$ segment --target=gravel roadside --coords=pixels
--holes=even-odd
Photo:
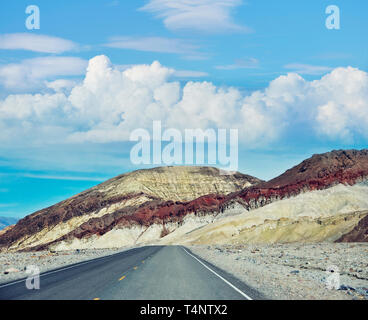
[[[111,249],[101,249],[77,250],[54,252],[46,251],[14,253],[0,253],[0,284],[2,284],[19,279],[27,277],[26,268],[32,265],[38,267],[41,273],[62,267],[81,262],[118,253],[132,249],[134,247],[123,247],[125,248]]]
[[[225,245],[203,246],[190,246],[189,248],[192,252],[215,265],[225,270],[257,290],[269,299],[284,300],[368,300],[368,243],[343,243],[339,244],[329,243],[321,243],[317,244],[285,244],[263,245],[256,246],[252,245]],[[339,279],[339,289],[329,289],[327,285],[331,279],[335,279]],[[334,272],[328,271],[332,268]]]

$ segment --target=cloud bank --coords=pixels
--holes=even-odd
[[[3,145],[42,144],[62,144],[67,143],[78,144],[87,142],[100,143],[127,141],[131,131],[140,128],[151,129],[153,120],[161,120],[164,127],[184,129],[199,128],[239,128],[239,141],[248,147],[261,146],[277,141],[290,134],[290,127],[303,127],[311,136],[350,141],[359,138],[368,139],[368,73],[351,67],[335,69],[319,80],[307,81],[297,73],[290,73],[279,77],[271,82],[267,88],[245,96],[239,89],[218,87],[209,82],[187,82],[184,86],[175,80],[175,70],[164,67],[158,62],[154,62],[150,65],[139,65],[123,70],[113,66],[107,57],[102,55],[90,59],[84,81],[78,84],[57,82],[49,86],[54,92],[42,94],[13,94],[0,101],[0,141]],[[71,86],[67,93],[58,89],[65,85]]]
[[[36,52],[47,53],[62,53],[68,51],[75,50],[79,47],[77,44],[69,40],[51,36],[34,34],[30,33],[14,33],[12,34],[6,34],[0,35],[0,49],[11,50],[24,50]]]
[[[86,68],[88,64],[88,61],[75,57],[53,57],[43,57],[28,59],[26,59],[18,63],[15,63],[0,65],[0,84],[7,89],[16,91],[39,88],[43,85],[45,79],[61,76],[76,76],[85,74]]]

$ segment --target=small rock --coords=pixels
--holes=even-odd
[[[14,273],[19,272],[19,270],[15,268],[9,268],[5,270],[4,273],[5,274]]]
[[[299,274],[299,271],[298,270],[294,270],[289,273],[293,274]]]
[[[368,296],[368,292],[367,288],[357,288],[356,290],[360,295],[364,296]]]
[[[350,291],[356,291],[356,289],[352,287],[344,285],[341,285],[339,289],[338,290],[346,291],[350,290],[348,291],[352,290]]]

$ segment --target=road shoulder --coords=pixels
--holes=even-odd
[[[347,300],[356,299],[363,300],[368,298],[368,279],[359,279],[358,277],[364,278],[364,271],[359,273],[360,269],[354,270],[355,262],[365,264],[367,257],[363,257],[367,245],[348,245],[322,244],[302,245],[293,245],[256,246],[248,245],[188,246],[192,253],[219,268],[253,288],[266,298],[274,300]],[[326,269],[330,265],[336,265],[340,267],[341,276],[339,281],[345,290],[329,290],[326,285]]]

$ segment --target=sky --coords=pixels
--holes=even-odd
[[[131,132],[139,128],[151,131],[153,121],[161,121],[164,129],[174,128],[182,132],[186,129],[237,129],[239,133],[239,171],[267,180],[276,176],[313,154],[339,149],[366,148],[368,140],[368,18],[368,2],[364,0],[271,1],[267,0],[207,0],[65,1],[34,1],[40,12],[39,29],[28,29],[26,22],[33,12],[27,14],[28,1],[3,1],[0,21],[0,216],[22,217],[73,195],[119,174],[153,165],[134,165],[129,157],[133,144],[129,139]],[[340,13],[339,29],[326,28],[326,8],[331,5],[338,6]]]

